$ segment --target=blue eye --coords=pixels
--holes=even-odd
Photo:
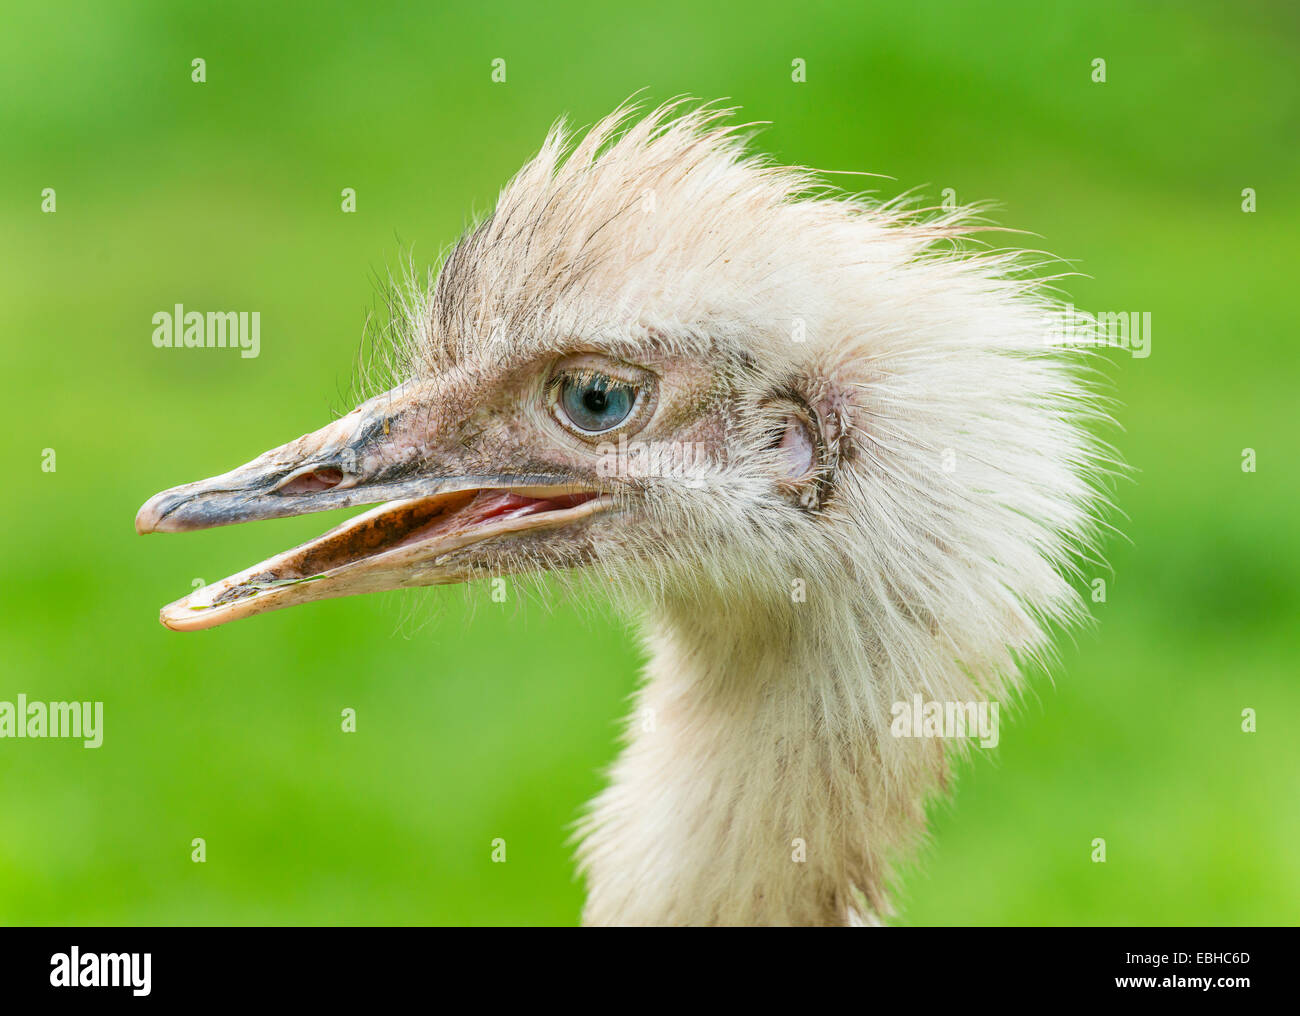
[[[599,433],[615,428],[628,417],[636,402],[637,389],[633,386],[599,374],[566,377],[561,384],[558,403],[566,418],[579,430],[589,433]]]

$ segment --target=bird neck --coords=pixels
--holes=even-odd
[[[589,808],[580,854],[590,893],[583,921],[594,924],[847,924],[887,913],[888,858],[920,836],[926,792],[943,780],[944,756],[938,743],[890,738],[891,702],[917,684],[887,662],[893,657],[874,632],[863,629],[846,596],[839,605],[780,604],[720,616],[684,602],[661,605],[645,626],[650,659],[629,725],[627,745],[612,769],[612,783]]]

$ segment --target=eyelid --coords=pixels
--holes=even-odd
[[[658,379],[650,372],[613,362],[587,357],[573,357],[559,362],[552,368],[552,382],[566,376],[585,380],[596,377],[603,377],[613,381],[633,387],[643,387],[650,381]]]
[[[636,383],[612,376],[608,373],[595,368],[581,367],[576,367],[562,370],[555,375],[552,383],[561,383],[565,380],[573,380],[580,384],[588,384],[600,381],[606,382],[606,387],[625,387],[635,391],[640,389]]]
[[[659,373],[650,367],[635,363],[621,360],[605,354],[593,352],[576,352],[562,357],[552,364],[552,373],[570,371],[591,370],[630,384],[645,385],[654,384],[661,380]]]

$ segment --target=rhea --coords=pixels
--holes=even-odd
[[[975,243],[972,209],[925,210],[836,191],[814,173],[757,157],[727,109],[668,106],[639,117],[624,107],[579,137],[560,124],[501,193],[494,210],[451,249],[433,283],[410,283],[396,343],[401,382],[331,423],[225,474],[158,493],[139,510],[138,532],[175,532],[359,505],[376,506],[316,539],[200,589],[161,610],[162,624],[186,632],[328,597],[512,575],[579,571],[640,620],[649,659],[608,785],[583,814],[578,855],[587,887],[586,924],[858,924],[887,918],[898,865],[924,838],[926,802],[943,790],[967,739],[897,735],[898,704],[987,705],[1014,695],[1027,668],[1048,659],[1055,631],[1085,619],[1076,566],[1095,545],[1108,457],[1093,433],[1099,404],[1077,350],[1051,339],[1052,297],[1024,255]]]

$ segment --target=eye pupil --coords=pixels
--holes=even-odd
[[[606,408],[608,400],[604,391],[592,389],[584,393],[583,398],[583,404],[590,412],[597,413],[603,412]]]

